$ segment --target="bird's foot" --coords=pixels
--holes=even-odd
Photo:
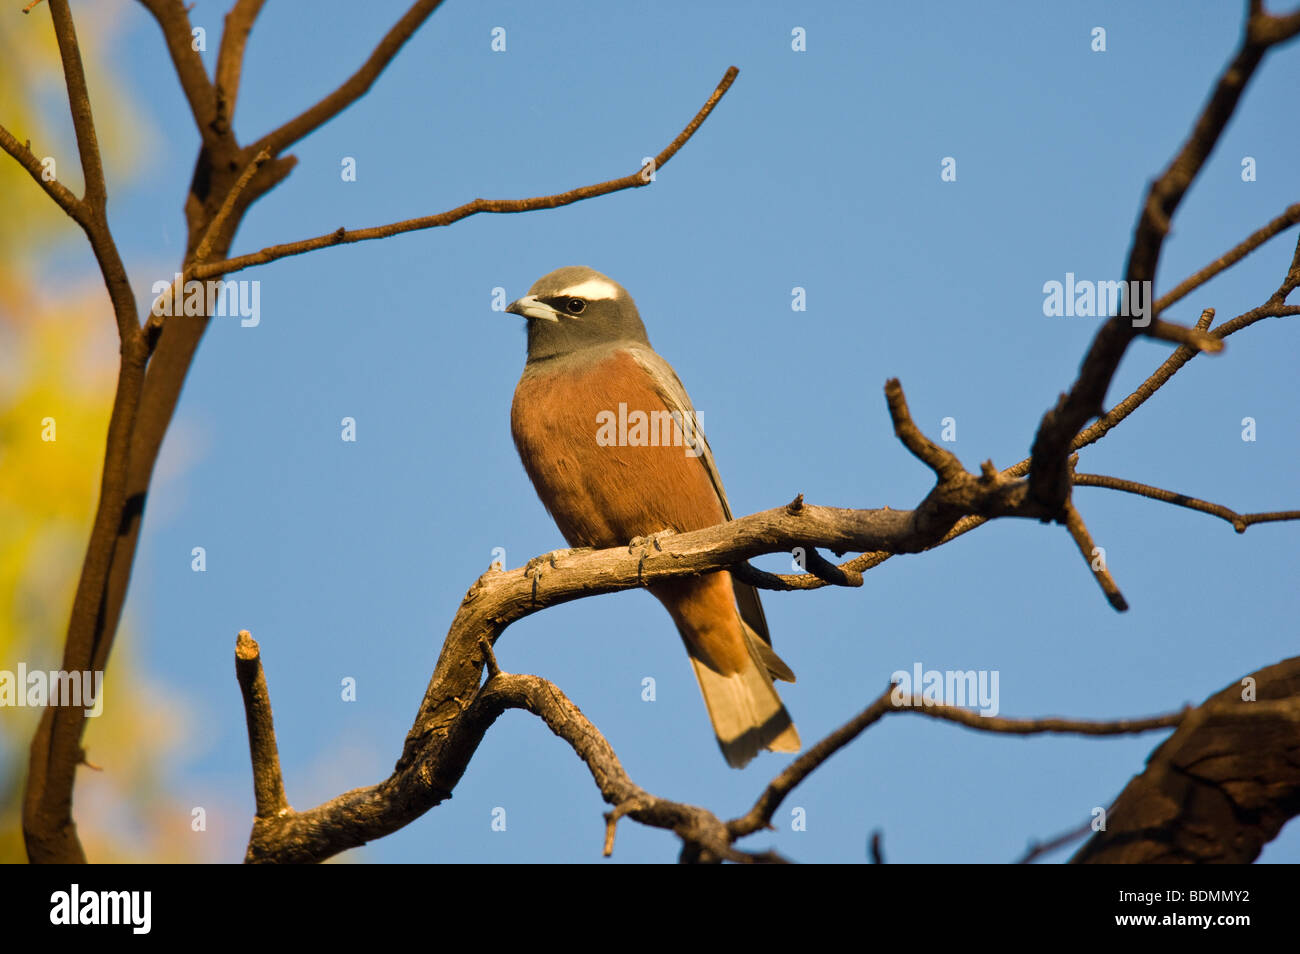
[[[660,541],[665,538],[675,534],[675,530],[665,529],[649,535],[635,538],[629,543],[629,553],[641,552],[638,567],[638,579],[640,579],[645,562],[652,552],[662,552],[663,548]]]
[[[532,577],[532,600],[536,602],[541,579],[547,567],[552,568],[558,568],[558,562],[561,558],[592,551],[592,547],[580,547],[559,549],[534,557],[525,564],[525,577]]]

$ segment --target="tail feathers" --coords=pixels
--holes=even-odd
[[[766,669],[755,659],[744,671],[723,676],[692,655],[692,663],[720,746],[728,764],[735,768],[742,768],[763,749],[786,752],[799,751],[800,745],[798,734],[774,687]]]
[[[744,623],[749,639],[751,650],[757,653],[760,663],[772,678],[792,683],[796,682],[796,678],[793,672],[785,662],[780,658],[766,641],[757,636],[748,624]]]

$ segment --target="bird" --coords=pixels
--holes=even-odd
[[[634,300],[621,285],[590,267],[570,265],[541,277],[505,311],[527,320],[527,358],[512,400],[511,430],[522,464],[540,499],[571,548],[628,546],[726,522],[733,518],[712,452],[699,427],[697,414],[676,372],[651,346]],[[776,690],[773,679],[795,682],[795,675],[774,651],[757,589],[723,570],[648,584],[647,589],[666,607],[686,648],[724,758],[732,768],[743,768],[762,750],[793,752],[801,748],[798,733]]]

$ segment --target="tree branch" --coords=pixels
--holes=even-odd
[[[139,325],[135,300],[105,215],[106,189],[78,47],[67,0],[52,0],[51,7],[69,90],[69,97],[87,182],[87,199],[81,201],[60,185],[39,179],[39,162],[5,129],[0,137],[3,146],[83,228],[95,254],[112,301],[122,343],[122,362],[109,425],[101,492],[64,644],[64,670],[105,670],[125,600],[152,472],[184,381],[207,324],[206,317],[180,323]],[[240,148],[228,128],[229,100],[222,118],[217,115],[216,93],[192,47],[187,9],[176,0],[142,0],[162,29],[175,68],[203,139],[185,208],[190,231],[181,273],[195,275],[192,267],[210,256],[223,258],[247,208],[290,173],[293,157],[266,159],[260,146]],[[32,862],[77,862],[86,860],[70,813],[76,768],[85,759],[80,743],[85,720],[79,708],[47,708],[32,741],[23,812],[24,838]],[[271,135],[281,149],[362,95],[418,23],[436,4],[420,3],[398,24],[361,71],[363,86],[354,79],[309,112]],[[236,91],[244,41],[260,4],[239,0],[229,17],[217,68],[227,93]],[[199,277],[212,278],[223,271],[220,262],[207,264]],[[669,147],[675,152],[689,135]]]
[[[127,497],[129,447],[145,376],[146,348],[137,319],[134,294],[106,219],[106,189],[74,25],[66,0],[51,0],[50,8],[67,82],[69,102],[86,180],[86,195],[79,205],[83,214],[79,219],[98,262],[113,308],[121,341],[120,371],[109,421],[100,496],[71,612],[61,665],[64,671],[103,671],[114,633],[103,628],[104,593],[111,573],[112,557]],[[80,742],[86,719],[82,707],[48,707],[44,712],[29,749],[29,770],[24,792],[23,829],[30,860],[81,863],[85,858],[70,814],[76,767],[85,761]]]
[[[271,158],[264,149],[249,162],[227,194],[219,210],[210,223],[184,270],[175,277],[171,286],[152,303],[146,325],[146,333],[152,342],[156,341],[156,336],[162,329],[167,315],[160,311],[162,303],[179,301],[185,282],[192,277],[195,265],[203,262],[207,258],[233,213],[236,203],[263,164]]]
[[[622,177],[552,195],[521,199],[476,199],[448,211],[379,226],[350,230],[343,228],[312,238],[266,247],[257,252],[199,266],[194,270],[194,277],[200,280],[216,274],[228,274],[283,258],[333,246],[389,237],[407,232],[447,226],[473,215],[483,213],[508,214],[555,208],[618,191],[644,187],[652,181],[644,174],[644,167],[636,172]],[[704,105],[677,137],[654,158],[654,169],[661,169],[691,137],[735,80],[739,72],[734,66],[729,69]],[[267,148],[265,138],[257,144]]]
[[[1232,524],[1238,533],[1244,533],[1249,526],[1260,523],[1300,520],[1300,511],[1287,511],[1241,514],[1227,507],[1141,483],[1103,475],[1085,474],[1075,474],[1073,479],[1076,486],[1102,487],[1138,495],[1188,508],[1219,517]]]
[[[256,142],[252,147],[256,151],[266,150],[273,155],[277,155],[337,115],[366,93],[404,45],[429,16],[441,5],[442,0],[418,0],[392,27],[366,61],[348,80],[315,105]]]
[[[107,193],[102,164],[85,77],[75,30],[67,0],[50,0],[49,6],[64,73],[75,134],[85,182],[84,202],[101,214],[105,206]]]
[[[140,0],[141,4],[151,13],[161,30],[172,62],[198,131],[205,146],[213,147],[220,137],[214,122],[216,118],[216,102],[215,93],[199,54],[193,47],[192,26],[188,16],[188,8],[179,0]]]
[[[1152,285],[1163,242],[1176,208],[1210,154],[1262,58],[1271,47],[1296,35],[1289,19],[1276,19],[1258,9],[1251,9],[1240,49],[1231,64],[1225,69],[1186,142],[1164,173],[1152,183],[1144,202],[1125,271],[1125,282]],[[1097,333],[1072,388],[1044,415],[1034,442],[1029,475],[1032,497],[1061,519],[1069,488],[1067,456],[1072,442],[1087,420],[1102,414],[1104,398],[1122,356],[1133,339],[1157,326],[1158,312],[1154,312],[1146,328],[1120,315],[1109,319]]]
[[[0,124],[0,146],[20,164],[38,184],[65,213],[84,228],[88,215],[88,211],[81,199],[56,179],[46,179],[41,161],[30,151],[30,142],[23,144],[4,126]]]
[[[238,634],[236,652],[236,672],[243,698],[253,771],[256,812],[258,818],[275,817],[290,809],[285,793],[268,691],[260,658],[260,648],[247,629]]]
[[[1156,313],[1162,312],[1194,290],[1237,263],[1271,239],[1300,221],[1300,202],[1290,206],[1279,216],[1249,236],[1229,251],[1184,280],[1155,302],[1153,309]]]
[[[1024,855],[1018,860],[1016,864],[1029,864],[1041,857],[1085,836],[1092,830],[1093,820],[1090,819],[1077,827],[1045,841],[1034,841],[1030,843]]]
[[[1188,713],[1176,732],[1149,756],[1145,770],[1130,781],[1109,811],[1105,830],[1097,832],[1071,859],[1072,863],[1249,863],[1257,858],[1261,850],[1300,809],[1300,656],[1267,667],[1227,686]]]
[[[985,716],[977,712],[950,705],[936,705],[919,695],[902,693],[896,685],[891,685],[859,714],[802,754],[771,782],[746,814],[727,823],[729,833],[736,838],[767,828],[776,810],[787,795],[816,769],[869,727],[890,713],[909,713],[955,723],[979,731],[1003,734],[1026,735],[1050,733],[1101,736],[1140,733],[1177,726],[1185,716],[1182,712],[1147,718],[1103,721],[1055,718],[1021,719]]]
[[[225,131],[229,130],[233,119],[239,88],[247,39],[265,0],[239,0],[226,16],[217,60],[215,90],[218,129]]]
[[[1183,713],[1145,719],[1102,722],[1088,720],[987,718],[957,707],[933,705],[892,685],[863,712],[805,753],[770,783],[747,814],[724,824],[709,810],[656,797],[632,782],[605,737],[555,685],[540,677],[505,673],[496,666],[488,639],[480,640],[477,667],[488,665],[492,675],[467,703],[463,702],[443,714],[444,744],[428,746],[378,785],[352,791],[305,812],[294,812],[284,799],[269,702],[255,644],[244,630],[238,640],[237,662],[250,736],[258,809],[245,860],[249,862],[315,862],[398,829],[450,796],[490,726],[506,709],[525,709],[540,717],[585,762],[604,800],[614,808],[605,815],[604,855],[612,854],[616,823],[625,816],[648,826],[674,831],[683,842],[683,861],[783,862],[773,852],[751,853],[734,848],[735,840],[770,826],[772,815],[788,793],[828,758],[889,712],[912,712],[984,731],[1013,734],[1073,733],[1097,736],[1138,733],[1178,725]]]

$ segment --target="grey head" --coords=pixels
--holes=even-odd
[[[507,312],[527,318],[528,363],[564,357],[588,349],[623,341],[650,347],[645,330],[633,299],[622,286],[595,270],[584,266],[571,266],[558,269],[537,280],[527,295],[508,306]]]

